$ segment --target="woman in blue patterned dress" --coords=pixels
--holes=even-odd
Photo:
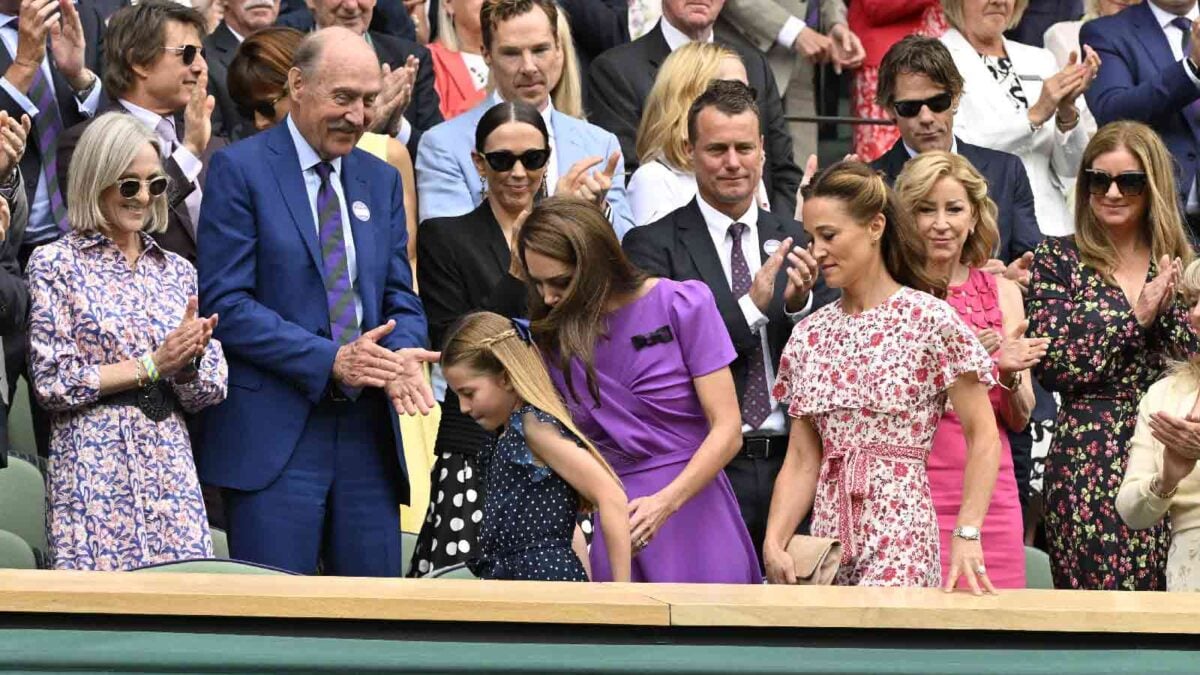
[[[31,295],[30,366],[36,396],[52,415],[50,436],[48,538],[55,569],[118,570],[182,559],[212,556],[212,543],[182,410],[195,411],[224,400],[228,370],[219,343],[210,339],[218,317],[197,317],[196,272],[184,259],[159,247],[148,234],[166,227],[168,180],[160,165],[160,147],[154,133],[129,115],[113,113],[96,120],[83,134],[76,151],[68,184],[70,233],[32,253],[27,269]]]

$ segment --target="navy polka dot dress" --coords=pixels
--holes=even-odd
[[[561,581],[587,581],[585,569],[571,547],[579,504],[578,493],[548,467],[537,464],[525,439],[524,424],[529,415],[544,423],[551,424],[567,438],[575,438],[552,416],[528,404],[511,415],[507,427],[480,454],[481,483],[484,493],[483,520],[480,532],[480,557],[468,562],[469,566],[478,577],[490,579]]]

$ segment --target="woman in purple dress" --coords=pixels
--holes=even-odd
[[[709,289],[704,284],[647,277],[627,260],[609,223],[593,205],[567,198],[551,198],[536,207],[520,230],[516,253],[523,272],[531,287],[530,308],[534,331],[550,367],[551,375],[578,426],[616,471],[630,500],[633,582],[761,583],[758,563],[734,495],[722,469],[740,448],[741,418],[729,365],[736,356]],[[596,536],[590,554],[594,581],[612,579],[603,537]]]

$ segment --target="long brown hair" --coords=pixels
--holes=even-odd
[[[989,195],[987,181],[968,160],[960,155],[942,151],[931,151],[922,153],[908,161],[896,179],[895,190],[903,209],[913,218],[918,205],[930,193],[937,182],[948,177],[958,182],[967,194],[971,215],[975,221],[975,225],[965,241],[960,256],[959,262],[970,267],[981,267],[994,257],[1000,238],[997,222],[998,208]]]
[[[822,171],[808,188],[804,198],[826,198],[840,201],[852,219],[864,226],[880,214],[884,215],[885,225],[880,244],[880,253],[886,269],[895,281],[903,285],[940,297],[945,297],[946,281],[933,276],[926,268],[927,254],[925,244],[910,214],[902,208],[895,192],[887,184],[881,175],[862,162],[852,161],[841,161]]]
[[[526,342],[511,320],[491,312],[476,312],[465,316],[452,328],[442,353],[441,360],[443,367],[462,365],[482,374],[506,377],[520,399],[552,416],[578,439],[586,449],[620,485],[619,478],[593,445],[576,426],[553,385],[542,357],[536,345]],[[581,498],[581,506],[592,511],[594,505]]]
[[[528,280],[527,252],[533,251],[574,269],[574,275],[562,298],[554,308],[547,306],[533,284],[529,283],[529,306],[534,334],[545,351],[556,355],[568,389],[577,404],[579,399],[572,382],[570,361],[577,356],[586,368],[588,391],[598,406],[600,398],[594,367],[594,349],[605,330],[604,309],[612,297],[637,291],[648,276],[627,259],[610,223],[593,204],[571,197],[552,197],[536,205],[519,232],[515,253],[521,277]]]
[[[1114,274],[1119,266],[1119,259],[1106,227],[1098,222],[1091,208],[1087,180],[1082,171],[1091,169],[1097,157],[1123,148],[1136,158],[1147,175],[1147,210],[1142,229],[1151,249],[1151,260],[1155,263],[1165,255],[1180,259],[1185,267],[1193,258],[1176,199],[1176,183],[1171,157],[1158,135],[1149,127],[1138,122],[1120,121],[1103,126],[1087,145],[1082,158],[1080,176],[1076,183],[1075,240],[1082,262],[1097,270],[1106,281],[1115,284]]]

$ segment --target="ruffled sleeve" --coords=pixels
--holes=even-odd
[[[663,278],[657,283],[673,283],[676,287],[669,306],[672,331],[680,346],[683,361],[693,379],[709,374],[727,366],[735,360],[736,353],[711,291],[702,281],[673,282]]]
[[[932,324],[926,348],[926,355],[933,367],[934,378],[933,387],[937,392],[946,391],[961,375],[973,372],[989,388],[997,384],[993,374],[994,362],[970,328],[952,307],[939,301],[930,313]]]
[[[552,426],[565,438],[579,444],[578,438],[568,430],[553,416],[531,405],[526,405],[512,414],[509,420],[509,427],[501,441],[501,448],[496,458],[524,468],[528,472],[532,482],[539,482],[554,474],[549,467],[536,461],[525,437],[525,425],[532,419],[538,422]]]

